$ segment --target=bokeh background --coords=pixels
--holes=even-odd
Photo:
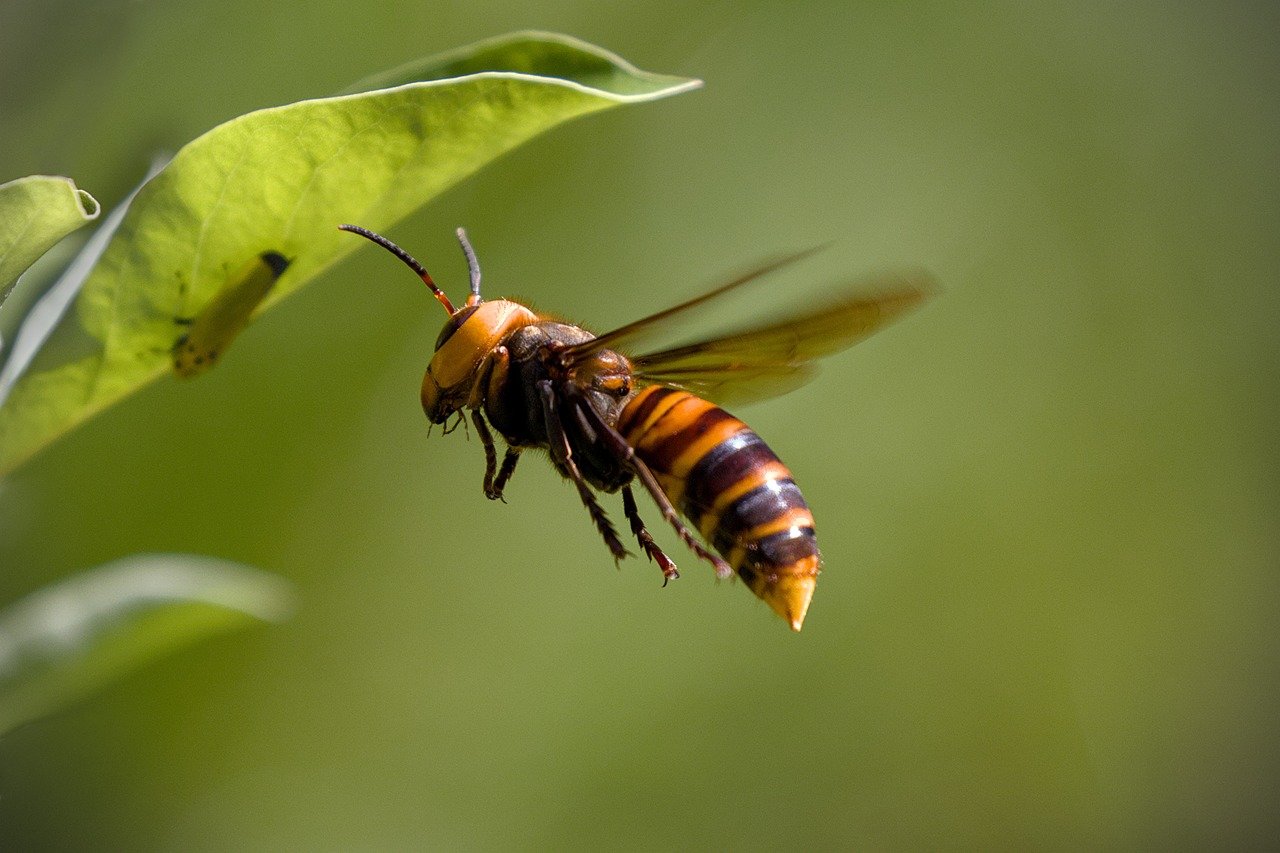
[[[817,384],[742,412],[793,468],[815,509],[827,563],[804,632],[797,636],[738,585],[720,584],[686,555],[684,577],[669,588],[640,560],[614,569],[570,487],[530,458],[500,506],[482,497],[480,445],[427,433],[415,395],[441,317],[420,284],[370,247],[253,325],[218,370],[190,384],[165,379],[53,445],[0,488],[0,601],[123,554],[166,550],[208,553],[273,570],[297,585],[296,617],[193,647],[0,741],[0,844],[13,849],[1154,848],[1275,844],[1280,797],[1277,413],[1280,301],[1280,68],[1273,3],[941,4],[475,2],[5,0],[0,12],[0,178],[65,173],[110,206],[141,176],[150,157],[247,110],[335,92],[370,71],[526,26],[565,31],[615,50],[646,69],[705,78],[704,91],[577,121],[532,142],[439,199],[392,233],[456,291],[466,279],[451,229],[465,223],[480,253],[489,295],[517,295],[602,329],[671,303],[768,253],[834,239],[833,249],[777,281],[778,300],[863,271],[926,266],[946,290],[920,313],[827,364]]]

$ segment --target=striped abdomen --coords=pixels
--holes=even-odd
[[[618,429],[653,473],[672,502],[755,593],[799,631],[815,585],[820,563],[811,512],[787,468],[752,429],[720,408],[689,393],[653,385],[630,400],[618,419]]]

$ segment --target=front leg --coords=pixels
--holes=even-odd
[[[596,499],[573,458],[573,452],[564,429],[557,403],[556,392],[550,380],[542,380],[538,385],[547,432],[549,448],[553,460],[561,466],[568,477],[576,486],[583,504],[588,510],[594,523],[616,561],[628,555],[607,515]]]
[[[495,444],[481,411],[485,401],[485,391],[492,388],[496,381],[505,380],[510,355],[504,346],[494,348],[479,367],[465,406],[471,410],[471,418],[484,449],[486,466],[483,482],[483,491],[490,500],[501,500],[502,489],[512,472],[506,471],[507,461],[505,457],[503,468],[507,475],[498,474],[499,480],[495,485],[495,473],[497,466]]]
[[[496,451],[493,439],[482,414],[476,409],[471,409],[471,418],[484,450],[486,467],[483,480],[483,490],[487,498],[494,500],[501,498],[501,490],[495,490],[495,473],[497,469]]]
[[[506,485],[513,474],[520,455],[520,450],[512,447],[507,447],[500,470],[496,464],[496,448],[487,424],[478,410],[472,410],[472,420],[485,451],[486,469],[483,481],[483,490],[488,499],[505,501],[503,494]]]

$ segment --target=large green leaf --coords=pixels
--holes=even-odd
[[[568,119],[621,104],[653,100],[696,87],[698,81],[643,73],[605,51],[563,36],[525,32],[492,40],[393,73],[378,82],[398,82],[407,74],[420,80],[374,91],[303,102],[248,114],[216,128],[182,148],[167,167],[144,187],[75,302],[29,370],[0,407],[0,473],[9,470],[74,425],[171,369],[170,351],[181,332],[174,319],[195,316],[264,251],[280,253],[292,262],[263,304],[273,304],[362,243],[335,227],[348,220],[383,230],[496,157],[533,136]]]
[[[98,202],[86,192],[77,188],[71,179],[53,176],[29,176],[0,185],[0,303],[4,302],[20,275],[51,247],[69,233],[97,217],[99,210]]]
[[[110,563],[33,593],[0,611],[0,733],[59,709],[156,658],[208,636],[262,620],[277,621],[289,613],[291,597],[287,583],[277,577],[215,558],[176,554],[134,556]]]

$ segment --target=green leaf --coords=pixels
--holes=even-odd
[[[363,243],[335,226],[352,221],[381,231],[509,149],[568,119],[623,104],[649,101],[697,87],[699,81],[643,73],[607,52],[563,36],[527,32],[485,42],[420,64],[414,71],[425,78],[463,74],[263,110],[227,122],[187,145],[138,195],[117,234],[31,368],[0,407],[0,473],[8,471],[79,422],[172,369],[171,350],[183,331],[176,319],[197,317],[254,257],[277,252],[292,262],[262,303],[269,307]],[[383,80],[401,80],[408,72],[402,69]]]
[[[77,188],[72,180],[64,177],[46,176],[29,176],[0,185],[0,305],[4,302],[22,273],[50,248],[65,236],[98,216],[100,206],[90,194]]]
[[[7,398],[15,382],[25,371],[48,337],[56,327],[113,237],[138,191],[168,162],[168,158],[157,158],[152,164],[143,182],[133,189],[105,218],[58,277],[25,312],[12,339],[5,341],[5,358],[0,369],[0,407]]]
[[[262,620],[277,621],[288,615],[291,597],[287,583],[277,577],[233,563],[206,557],[176,554],[134,556],[110,563],[40,590],[0,611],[0,734],[62,708],[155,659],[204,638]]]

